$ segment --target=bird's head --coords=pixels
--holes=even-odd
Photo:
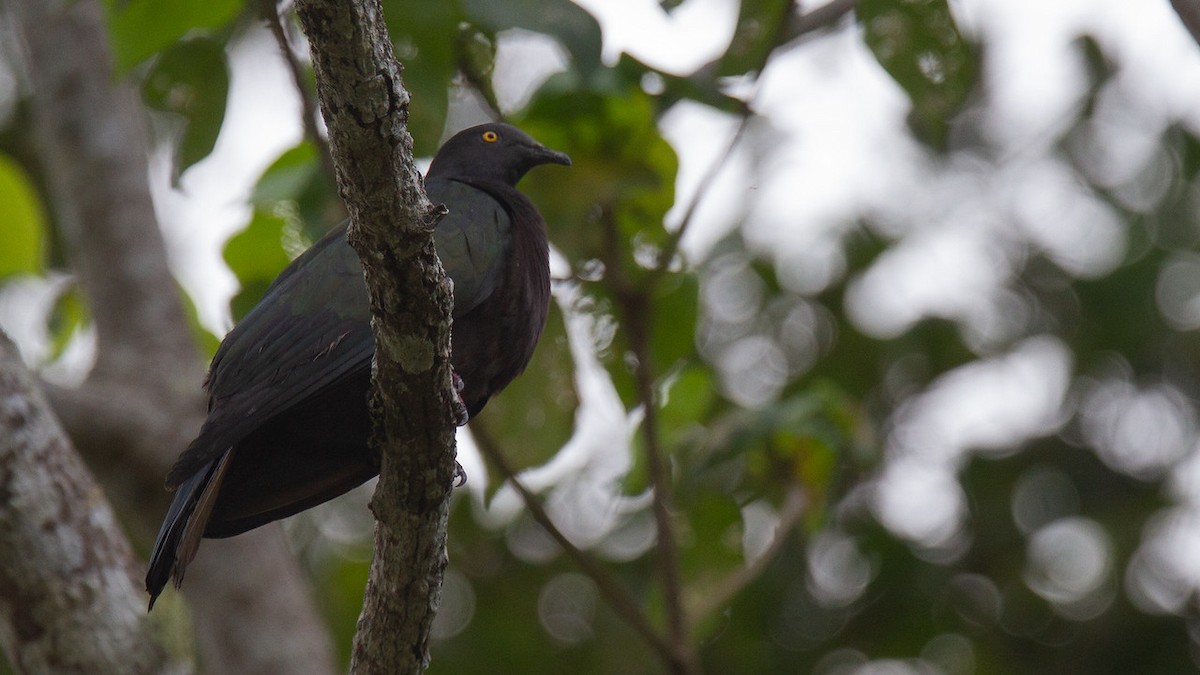
[[[528,170],[538,165],[551,163],[569,166],[572,162],[566,154],[547,148],[516,127],[502,123],[490,123],[472,127],[457,133],[444,144],[435,156],[427,174],[427,178],[449,178],[496,180],[515,186]]]

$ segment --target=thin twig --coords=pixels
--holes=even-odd
[[[786,496],[780,512],[774,536],[767,548],[758,556],[729,574],[703,593],[689,608],[688,615],[693,627],[705,618],[720,610],[731,602],[733,598],[763,573],[776,556],[791,533],[805,513],[805,501],[799,486],[792,486]]]
[[[480,61],[469,56],[473,51],[468,43],[476,39],[479,35],[472,26],[463,26],[459,31],[457,38],[459,46],[458,72],[468,86],[476,91],[482,104],[488,111],[494,121],[504,121],[505,117],[500,107],[492,81],[492,68],[483,68]]]
[[[1171,4],[1183,24],[1191,34],[1194,40],[1200,43],[1200,0],[1171,0]]]
[[[649,347],[649,313],[643,302],[646,296],[638,294],[627,294],[622,297],[626,327],[636,362],[635,372],[638,394],[644,412],[641,428],[646,453],[648,473],[654,488],[653,506],[658,533],[656,544],[662,567],[669,625],[676,653],[681,657],[674,665],[677,673],[699,673],[698,660],[691,646],[688,622],[682,600],[682,583],[673,516],[672,484],[664,453],[659,443],[656,406],[654,392],[654,376]]]
[[[682,599],[679,557],[672,513],[671,480],[659,439],[654,392],[654,373],[650,355],[650,318],[647,303],[650,285],[635,287],[626,276],[620,251],[620,232],[611,209],[602,210],[604,245],[603,257],[606,269],[604,280],[616,298],[635,361],[635,379],[638,396],[644,412],[641,427],[649,476],[653,489],[653,509],[657,530],[656,545],[663,582],[666,610],[673,649],[677,657],[672,663],[672,671],[680,675],[700,672],[697,658],[690,642]]]
[[[306,85],[305,71],[303,66],[292,49],[285,29],[282,23],[276,0],[260,0],[263,15],[284,59],[301,102],[303,124],[305,136],[316,148],[321,168],[331,185],[336,185],[336,171],[327,141],[321,134],[317,124],[318,106],[316,98]]]
[[[679,225],[669,236],[660,253],[656,267],[651,277],[651,281],[655,280],[668,270],[688,229],[694,220],[694,216],[704,196],[708,194],[710,188],[743,137],[753,116],[749,102],[742,108],[740,121],[725,150],[710,166],[699,182]]]
[[[753,91],[740,110],[740,121],[725,149],[710,166],[698,184],[678,227],[668,237],[659,255],[655,270],[648,278],[648,283],[653,283],[667,271],[676,255],[682,240],[692,223],[699,205],[741,141],[754,115],[753,106],[759,90],[759,80],[755,80]],[[830,26],[856,7],[857,0],[835,0],[810,12],[795,12],[790,19],[781,21],[772,41],[773,47],[765,52],[762,62],[751,70],[760,74],[778,49],[813,31]],[[786,0],[790,10],[799,8],[798,0]]]
[[[483,454],[500,472],[522,499],[530,515],[556,542],[579,567],[597,586],[600,593],[617,613],[621,615],[644,640],[653,647],[666,662],[671,663],[676,657],[672,647],[652,625],[636,601],[607,571],[593,556],[573,544],[553,522],[538,498],[525,486],[492,437],[483,428],[473,427],[471,431],[477,446]]]
[[[832,26],[844,16],[855,9],[857,5],[857,0],[833,0],[826,4],[808,12],[794,14],[791,19],[786,25],[786,29],[779,42],[779,46],[785,46],[802,36],[814,31]]]

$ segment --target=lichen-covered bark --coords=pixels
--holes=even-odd
[[[431,232],[440,211],[428,203],[412,160],[412,144],[406,128],[408,95],[401,83],[401,68],[394,58],[378,0],[301,0],[296,7],[311,47],[322,111],[327,124],[341,193],[351,215],[350,241],[362,258],[371,299],[377,349],[371,407],[377,424],[375,441],[381,450],[381,478],[371,505],[377,519],[375,550],[363,610],[359,620],[351,669],[356,673],[416,673],[428,663],[428,638],[446,564],[445,543],[448,502],[455,468],[452,394],[449,362],[450,286],[433,250]]]
[[[173,670],[145,612],[140,567],[103,494],[72,448],[7,338],[0,333],[0,642],[18,673],[159,673]]]

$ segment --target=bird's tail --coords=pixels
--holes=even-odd
[[[151,556],[146,579],[146,589],[150,596],[148,611],[152,609],[157,598],[161,593],[169,578],[173,578],[176,589],[182,583],[186,567],[194,557],[205,530],[233,452],[228,451],[219,459],[211,462],[179,485],[174,498],[158,534]]]

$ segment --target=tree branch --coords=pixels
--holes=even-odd
[[[412,142],[406,128],[409,95],[402,86],[400,65],[395,59],[378,0],[300,0],[296,9],[310,44],[321,107],[327,126],[341,194],[351,216],[350,241],[362,259],[372,308],[376,347],[371,407],[376,426],[373,442],[381,454],[381,478],[370,505],[376,517],[375,550],[354,646],[351,670],[356,673],[419,673],[427,663],[429,634],[447,561],[445,549],[449,499],[455,469],[449,332],[452,301],[450,285],[433,249],[432,230],[444,209],[431,206],[424,194],[419,174],[413,165]]]
[[[691,644],[682,598],[682,586],[672,504],[672,484],[667,460],[659,444],[653,370],[650,354],[650,321],[648,301],[651,285],[645,284],[635,287],[627,277],[620,252],[619,229],[611,210],[605,209],[601,218],[604,229],[604,262],[607,271],[604,279],[616,299],[622,323],[634,357],[634,375],[638,397],[644,412],[641,428],[649,477],[653,488],[653,510],[657,529],[656,546],[663,583],[666,608],[673,657],[671,663],[672,672],[682,675],[700,672],[698,658]]]
[[[331,183],[336,183],[336,172],[327,142],[321,134],[316,122],[319,112],[317,103],[307,85],[303,66],[290,46],[287,33],[283,25],[276,0],[260,0],[263,14],[280,50],[281,55],[287,67],[296,91],[300,99],[302,120],[305,136],[316,148],[320,165],[324,174]]]
[[[832,26],[856,8],[859,0],[832,0],[826,4],[807,12],[795,12],[787,23],[786,28],[778,44],[784,46],[811,32]]]
[[[1171,4],[1184,25],[1192,36],[1194,40],[1200,43],[1200,0],[1171,0]]]
[[[739,110],[740,120],[723,153],[718,156],[701,178],[676,230],[670,233],[660,253],[653,273],[647,277],[647,284],[653,284],[670,269],[683,239],[691,225],[698,207],[744,136],[754,115],[753,105],[758,93],[758,83],[756,78],[753,92]],[[809,12],[800,13],[798,0],[785,0],[792,11],[790,18],[781,22],[772,39],[772,48],[766,51],[762,61],[753,71],[761,74],[775,52],[806,34],[832,25],[856,7],[858,0],[835,0]],[[698,71],[714,77],[718,60]]]
[[[495,465],[521,498],[531,516],[558,544],[586,575],[594,581],[601,594],[615,611],[669,664],[676,658],[674,649],[652,625],[635,600],[616,581],[594,557],[573,544],[554,523],[537,496],[524,485],[493,438],[485,430],[472,428],[472,433],[480,450],[491,464]]]
[[[138,564],[102,492],[74,452],[9,340],[0,332],[0,642],[18,672],[163,672],[171,670],[168,655],[143,610]]]
[[[798,486],[792,486],[786,495],[780,513],[774,536],[765,551],[710,587],[689,606],[688,615],[693,627],[705,618],[727,606],[743,590],[763,573],[779,552],[787,538],[803,516],[805,503],[802,492]]]
[[[706,172],[701,178],[678,226],[673,232],[669,233],[666,242],[661,250],[654,271],[648,278],[649,283],[655,282],[670,269],[683,238],[693,222],[697,209],[738,145],[745,133],[753,116],[753,113],[748,103],[742,110],[738,126],[728,142],[724,151],[708,168]]]
[[[631,348],[635,358],[634,370],[637,391],[644,413],[641,426],[649,476],[654,488],[654,512],[658,533],[656,541],[663,576],[669,624],[676,659],[672,665],[673,671],[682,675],[699,672],[698,658],[692,647],[688,622],[683,604],[678,545],[674,524],[672,486],[669,463],[659,443],[654,377],[649,348],[649,308],[644,305],[645,296],[627,294],[620,298]]]

